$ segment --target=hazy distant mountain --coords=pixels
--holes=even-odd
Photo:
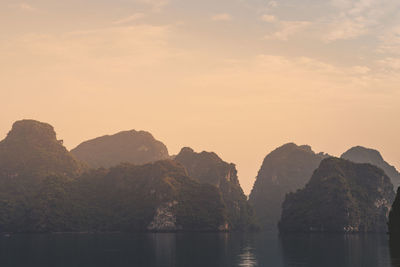
[[[379,151],[372,149],[366,148],[361,146],[357,146],[350,149],[340,157],[357,163],[369,163],[376,166],[380,168],[390,177],[393,184],[396,189],[400,186],[400,174],[393,165],[392,166],[385,161]]]
[[[322,159],[326,158],[328,155],[321,153],[317,154],[313,152],[310,146],[298,146],[293,143],[288,143],[278,148],[266,156],[259,172],[249,198],[250,203],[253,205],[257,216],[263,228],[272,229],[276,229],[281,213],[281,206],[286,194],[297,190],[303,187],[309,180],[313,172],[318,166]]]
[[[315,231],[328,232],[387,232],[387,220],[391,203],[394,199],[394,194],[393,187],[388,176],[379,168],[370,164],[360,164],[337,158],[329,158],[322,161],[319,167],[314,173],[305,188],[293,193],[288,194],[283,204],[281,220],[279,224],[279,228],[281,232],[311,232]]]
[[[132,131],[125,131],[112,135],[108,135],[96,138],[82,143],[72,150],[71,151],[78,159],[83,161],[93,168],[105,167],[105,168],[117,165],[124,162],[138,165],[165,159],[169,158],[167,147],[161,142],[157,140],[148,132],[131,130]]]
[[[188,172],[189,176],[200,182],[212,185],[217,187],[221,193],[225,206],[226,204],[228,218],[231,228],[235,230],[243,230],[255,227],[255,222],[252,208],[249,205],[238,180],[236,168],[234,164],[225,162],[216,154],[212,152],[206,152],[196,153],[190,148],[183,148],[175,158],[175,160],[183,165]]]
[[[56,174],[65,175],[70,177],[74,177],[81,173],[83,169],[83,165],[72,156],[62,144],[62,141],[56,140],[56,134],[52,126],[48,124],[32,120],[22,120],[14,123],[11,130],[3,141],[0,142],[0,175],[13,178],[24,176],[46,177],[48,175]]]

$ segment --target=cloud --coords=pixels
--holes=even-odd
[[[231,15],[226,13],[219,13],[221,14],[216,14],[211,17],[211,20],[216,21],[231,21],[233,19]]]
[[[273,15],[267,14],[264,14],[261,18],[262,21],[269,22],[274,22],[278,19]]]
[[[267,4],[268,7],[274,8],[278,6],[278,3],[275,1],[269,1]]]
[[[323,35],[323,41],[332,42],[338,40],[344,40],[355,39],[361,36],[372,33],[387,24],[392,12],[400,8],[400,3],[396,0],[383,0],[379,1],[369,0],[331,0],[331,6],[334,7],[334,11],[328,19],[321,22],[326,24],[327,34]]]
[[[271,21],[276,23],[278,30],[272,33],[264,35],[264,39],[273,40],[287,41],[291,37],[306,29],[311,23],[307,21],[278,21],[275,19]]]
[[[309,57],[288,57],[269,54],[261,54],[249,59],[229,62],[225,67],[209,72],[183,78],[183,83],[189,88],[193,88],[200,92],[218,94],[218,91],[225,92],[229,91],[231,97],[235,95],[238,97],[237,101],[242,101],[244,96],[253,96],[248,102],[254,104],[265,100],[280,103],[290,100],[302,102],[317,101],[331,101],[334,97],[339,105],[343,99],[351,99],[358,102],[360,96],[373,96],[385,94],[390,95],[400,92],[397,85],[400,81],[400,77],[392,74],[385,73],[380,71],[375,72],[367,65],[339,66]]]
[[[384,30],[379,37],[380,45],[379,43],[378,52],[380,53],[393,55],[400,56],[400,25],[397,25],[392,27],[388,28]]]
[[[123,18],[120,19],[113,22],[113,24],[118,25],[128,23],[145,17],[145,14],[141,13],[138,13],[134,14],[130,16]]]
[[[383,59],[382,59],[377,62],[380,67],[387,72],[393,72],[397,74],[399,73],[400,69],[400,58],[396,57],[388,57]]]
[[[139,3],[149,6],[152,10],[153,11],[158,12],[162,11],[163,8],[169,4],[169,0],[134,0],[137,1]]]
[[[29,4],[25,2],[22,2],[17,4],[11,5],[11,6],[18,9],[25,11],[35,11],[38,9]]]
[[[290,37],[291,37],[303,31],[312,24],[311,23],[310,21],[297,21],[281,20],[274,15],[272,14],[265,14],[261,16],[261,20],[265,22],[267,22],[273,25],[276,30],[272,32],[265,35],[263,39],[272,40],[288,41]]]
[[[327,42],[330,42],[338,40],[343,40],[354,39],[369,32],[367,25],[362,17],[354,19],[345,19],[336,21],[331,23],[328,33],[322,36],[322,39]]]
[[[64,68],[65,73],[73,73],[80,75],[79,73],[88,73],[88,79],[91,73],[99,73],[126,72],[138,68],[153,66],[160,64],[166,60],[175,56],[174,49],[167,45],[167,37],[170,30],[169,26],[136,25],[134,26],[118,26],[87,31],[77,31],[60,34],[27,34],[0,44],[0,49],[3,49],[9,53],[3,53],[0,57],[0,61],[7,62],[26,67],[31,70],[32,74],[37,72],[35,70],[47,72],[60,71],[60,68]],[[33,68],[34,65],[40,66],[40,70]],[[25,58],[33,58],[31,63]]]

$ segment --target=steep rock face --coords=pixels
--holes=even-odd
[[[67,150],[62,144],[62,141],[57,140],[55,131],[51,125],[33,120],[22,120],[14,123],[11,130],[3,141],[0,142],[0,175],[4,177],[15,178],[22,176],[37,177],[45,177],[49,175],[64,175],[70,177],[75,177],[81,173],[84,168],[83,164],[77,161]]]
[[[359,146],[350,149],[342,154],[341,158],[346,159],[352,161],[356,163],[368,163],[376,166],[380,168],[390,177],[393,184],[395,188],[400,187],[400,174],[393,165],[392,166],[385,161],[379,151]]]
[[[249,205],[241,187],[237,175],[236,165],[225,162],[216,154],[212,152],[206,152],[196,153],[190,148],[183,148],[179,154],[175,158],[175,160],[183,165],[186,169],[190,177],[191,177],[202,183],[212,185],[219,189],[221,193],[224,202],[227,208],[227,213],[230,227],[235,230],[246,230],[255,227],[254,217],[252,208]]]
[[[143,164],[165,159],[169,158],[167,147],[162,142],[158,141],[148,132],[131,130],[118,133],[114,135],[109,135],[90,140],[82,143],[72,150],[71,151],[78,159],[87,163],[90,167],[95,168],[103,167],[106,168],[114,166],[122,163]]]
[[[329,232],[386,232],[388,228],[386,224],[390,206],[394,198],[393,186],[390,181],[390,178],[380,169],[375,166],[368,164],[357,164],[343,159],[333,158],[329,158],[322,161],[319,167],[314,173],[304,189],[299,190],[295,193],[288,194],[283,204],[282,215],[279,225],[280,232],[310,232],[314,231]]]
[[[153,219],[149,225],[148,225],[147,229],[151,231],[173,231],[178,230],[177,224],[176,221],[177,221],[176,216],[174,212],[174,207],[179,203],[176,201],[172,201],[163,204],[157,208],[156,212]]]
[[[90,200],[84,197],[78,201],[84,209],[83,214],[89,214],[94,211],[93,219],[86,222],[87,228],[103,231],[219,231],[219,227],[226,222],[225,208],[218,190],[210,185],[203,185],[188,177],[185,169],[179,164],[173,161],[166,160],[139,166],[124,164],[114,167],[102,174],[101,169],[80,179],[76,185],[76,189],[72,194],[78,199],[83,196],[91,196]]]
[[[395,200],[393,203],[392,208],[389,215],[389,224],[388,222],[389,231],[391,238],[395,238],[398,242],[396,243],[400,244],[400,195],[400,188],[398,188]]]
[[[55,176],[44,179],[36,186],[30,189],[29,193],[25,190],[15,193],[15,183],[7,188],[0,188],[0,232],[54,232],[65,231],[80,232],[84,231],[93,232],[103,232],[118,231],[122,232],[141,231],[221,231],[221,227],[226,224],[226,211],[220,193],[214,186],[202,184],[188,177],[184,168],[177,162],[166,160],[140,166],[124,164],[108,169],[97,169],[85,173],[77,179],[67,179]]]
[[[308,182],[313,172],[327,155],[322,153],[317,154],[312,151],[311,147],[307,146],[298,146],[293,143],[288,143],[278,148],[266,156],[259,171],[253,188],[249,198],[250,203],[254,206],[255,212],[261,224],[264,229],[276,229],[281,213],[281,206],[286,194],[301,188]]]

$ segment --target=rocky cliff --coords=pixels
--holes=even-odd
[[[139,166],[135,165],[124,164],[108,169],[98,169],[87,172],[77,179],[69,179],[65,177],[51,176],[44,178],[34,186],[27,188],[18,183],[9,184],[0,188],[0,232],[125,232],[148,231],[225,231],[227,223],[226,210],[219,191],[213,186],[199,183],[187,176],[185,169],[175,162],[166,160]]]
[[[389,231],[391,238],[396,240],[398,245],[400,245],[400,187],[397,191],[396,197],[393,203],[392,208],[389,215],[389,220],[388,225]]]
[[[74,158],[57,139],[53,127],[48,124],[35,121],[27,120],[16,122],[7,136],[0,144],[0,232],[58,232],[69,231],[73,232],[146,231],[228,231],[227,211],[219,189],[215,186],[199,182],[189,177],[184,167],[175,161],[167,160],[142,165],[120,164],[111,168],[88,169]]]
[[[75,159],[67,150],[63,145],[62,140],[57,140],[55,131],[51,125],[33,120],[22,120],[14,123],[11,130],[3,141],[0,142],[0,176],[15,179],[22,176],[27,177],[43,178],[49,175],[64,175],[70,177],[76,177],[85,169],[84,165]]]
[[[391,184],[390,179],[382,170],[370,164],[358,164],[343,159],[333,158],[329,158],[322,161],[319,167],[314,173],[304,189],[298,190],[297,192],[288,194],[283,204],[281,219],[279,225],[280,232],[311,232],[315,231],[322,232],[387,232],[387,220],[391,203],[394,199],[393,185]]]
[[[236,168],[234,164],[225,162],[216,154],[212,152],[206,152],[196,153],[190,148],[183,148],[179,154],[175,158],[175,160],[183,165],[187,171],[189,176],[203,184],[209,184],[216,187],[220,191],[224,203],[227,209],[227,214],[230,227],[234,230],[246,230],[256,228],[252,207],[248,204],[246,196],[244,194],[239,182]]]
[[[342,158],[358,163],[369,163],[376,166],[380,168],[390,177],[393,184],[395,188],[400,187],[400,174],[395,167],[387,163],[383,158],[380,152],[376,150],[363,147],[359,146],[356,146],[343,153],[341,157]]]
[[[103,167],[108,168],[123,163],[130,163],[139,165],[169,158],[167,147],[161,142],[157,140],[148,132],[131,130],[118,133],[114,135],[109,135],[100,137],[84,142],[70,151],[78,159],[87,163],[90,167],[95,168]]]
[[[201,184],[189,177],[183,167],[174,161],[166,160],[139,166],[127,164],[123,164],[104,171],[99,170],[85,175],[75,184],[75,189],[72,194],[84,208],[82,214],[89,214],[94,211],[93,217],[101,220],[89,219],[86,223],[88,229],[95,229],[101,231],[219,231],[226,223],[226,210],[218,190],[213,186]],[[88,200],[87,196],[91,196]]]
[[[313,152],[310,146],[299,146],[293,143],[288,143],[276,149],[266,156],[259,171],[253,188],[249,198],[250,203],[253,205],[257,216],[261,224],[264,229],[276,229],[281,213],[281,206],[286,194],[290,192],[294,192],[303,187],[309,180],[313,172],[327,155],[322,153],[317,154]]]

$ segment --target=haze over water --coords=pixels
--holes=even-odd
[[[279,237],[276,233],[262,233],[246,234],[212,233],[150,234],[62,234],[36,235],[15,235],[0,238],[0,266],[29,267],[49,266],[58,267],[100,267],[104,266],[129,267],[135,266],[152,267],[205,267],[253,267],[257,266],[288,267],[306,266],[311,267],[362,267],[391,267],[400,266],[400,247],[396,245],[389,246],[388,236],[383,234],[353,234],[345,235],[323,234],[304,235],[302,234]]]

